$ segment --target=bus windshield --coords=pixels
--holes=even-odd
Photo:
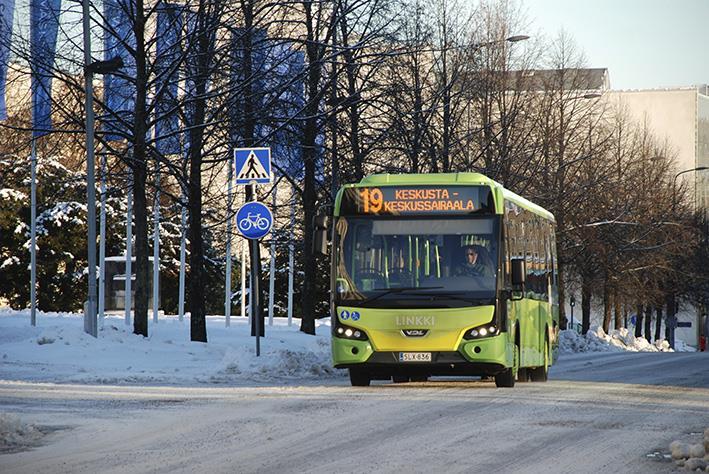
[[[497,240],[498,219],[494,217],[436,217],[398,218],[338,217],[336,223],[336,275],[335,296],[337,304],[386,307],[412,307],[418,305],[426,307],[450,307],[468,306],[495,298],[498,265]]]

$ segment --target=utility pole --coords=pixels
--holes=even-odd
[[[676,311],[677,307],[675,291],[671,289],[667,299],[668,303],[666,322],[666,327],[668,330],[668,340],[670,347],[674,349],[675,345],[675,330],[677,326],[677,322]],[[705,166],[683,170],[675,174],[672,185],[672,205],[673,215],[676,215],[677,196],[676,195],[676,181],[679,176],[686,173],[700,171],[709,170],[709,167],[703,167]],[[701,311],[697,313],[697,343],[699,346],[700,340],[699,333],[702,322],[701,320],[702,316]]]
[[[97,338],[97,296],[96,267],[96,211],[95,178],[94,121],[93,102],[93,79],[94,73],[103,74],[109,74],[117,71],[124,65],[120,56],[109,60],[93,62],[91,53],[90,8],[90,0],[82,0],[83,43],[84,49],[85,102],[86,122],[87,183],[88,269],[88,294],[84,317],[84,331]]]
[[[82,0],[83,18],[84,69],[85,81],[86,144],[87,162],[87,199],[88,243],[88,302],[84,319],[84,331],[97,338],[96,304],[97,300],[96,289],[96,217],[94,162],[94,123],[93,100],[93,75],[91,51],[90,4],[89,0]]]
[[[225,326],[230,327],[232,291],[232,228],[233,218],[232,214],[233,208],[233,160],[230,158],[227,163],[228,167],[227,200],[226,244],[225,255],[225,308]]]

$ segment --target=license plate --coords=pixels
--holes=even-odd
[[[399,352],[399,362],[431,362],[432,357],[430,352]]]

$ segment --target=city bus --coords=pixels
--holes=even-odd
[[[333,210],[315,216],[315,252],[331,255],[331,289],[332,355],[334,367],[348,369],[352,386],[368,386],[372,380],[425,381],[431,376],[470,376],[493,377],[497,387],[513,387],[515,382],[546,381],[549,368],[557,358],[559,325],[555,220],[552,214],[483,175],[475,173],[372,175],[355,184],[344,185],[337,194]]]

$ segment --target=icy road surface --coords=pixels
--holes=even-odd
[[[41,446],[22,452],[0,455],[0,472],[56,473],[171,472],[491,472],[518,473],[555,472],[613,472],[636,473],[677,471],[674,464],[646,457],[654,451],[667,452],[670,441],[687,437],[709,426],[709,353],[599,353],[568,355],[553,369],[549,383],[524,383],[512,389],[496,389],[491,382],[445,379],[416,384],[377,383],[369,388],[351,388],[339,380],[300,386],[195,386],[191,387],[63,385],[16,382],[0,382],[0,412],[18,413],[23,420],[49,431]]]

